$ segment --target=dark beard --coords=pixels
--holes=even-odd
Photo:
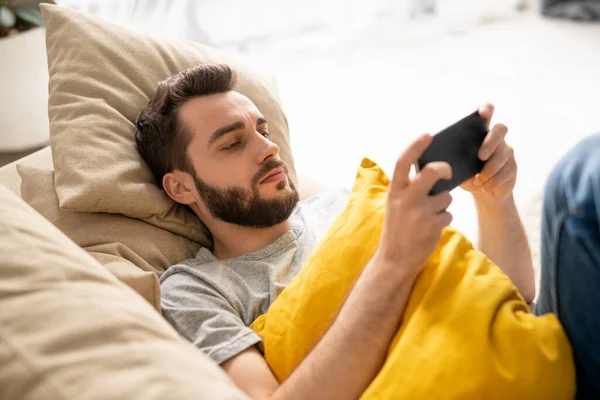
[[[287,169],[281,161],[273,160],[267,160],[252,180],[252,190],[237,186],[222,189],[207,183],[194,175],[195,186],[212,216],[226,222],[242,226],[256,228],[264,228],[274,226],[288,219],[300,198],[291,180],[289,183],[291,190],[282,197],[273,199],[263,199],[258,191],[258,182],[272,169],[283,166],[287,175]],[[276,188],[280,191],[286,190],[285,181],[277,183]]]

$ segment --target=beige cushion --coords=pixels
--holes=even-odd
[[[197,243],[163,229],[158,228],[140,220],[116,214],[79,212],[59,208],[54,183],[54,173],[50,170],[45,170],[25,165],[16,165],[21,179],[21,195],[24,200],[77,244],[89,252],[120,279],[133,288],[158,309],[160,302],[157,277],[170,266],[185,259],[193,257],[200,247]]]
[[[14,193],[20,196],[21,180],[16,168],[17,164],[23,164],[35,166],[46,169],[53,169],[50,147],[48,146],[38,151],[4,166],[0,167],[0,184],[6,187]]]
[[[287,121],[278,100],[272,80],[255,72],[217,50],[194,42],[158,40],[59,6],[43,5],[42,9],[46,23],[49,72],[49,111],[51,144],[55,170],[56,189],[61,207],[78,211],[118,213],[145,220],[150,223],[200,242],[205,241],[205,235],[199,220],[171,201],[165,193],[154,185],[152,175],[135,150],[133,137],[134,119],[154,94],[158,82],[175,73],[202,63],[226,62],[239,74],[237,90],[250,98],[265,116],[269,123],[272,139],[281,148],[281,158],[289,164],[291,181],[297,182],[289,142]]]
[[[160,285],[156,274],[150,271],[146,271],[141,269],[136,265],[124,258],[105,251],[91,251],[87,249],[88,253],[94,257],[98,261],[110,272],[121,281],[134,290],[153,306],[157,311],[161,312]]]
[[[178,336],[163,318],[134,292],[111,275],[101,265],[5,187],[0,186],[0,320],[0,400],[29,399],[33,400],[126,399],[130,400],[171,399],[239,399],[244,398],[218,366]]]

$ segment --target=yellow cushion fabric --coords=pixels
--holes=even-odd
[[[574,396],[574,369],[570,346],[559,322],[554,315],[534,316],[506,275],[457,231],[447,228],[436,250],[430,257],[416,281],[408,301],[401,327],[391,343],[385,364],[361,398],[367,399],[568,399]],[[369,159],[362,162],[346,209],[336,220],[299,274],[274,302],[267,313],[255,321],[253,327],[263,339],[266,361],[281,382],[295,369],[326,331],[346,296],[377,247],[380,238],[389,180],[381,169]]]
[[[239,74],[236,90],[250,98],[269,121],[270,138],[280,147],[281,158],[288,164],[291,181],[297,182],[290,146],[287,121],[280,105],[272,79],[253,70],[221,51],[194,42],[161,40],[143,35],[70,9],[54,5],[42,4],[42,10],[46,25],[46,38],[49,72],[49,99],[50,137],[55,174],[56,190],[61,207],[76,211],[117,213],[139,219],[200,243],[208,241],[199,219],[175,203],[154,183],[150,171],[135,150],[133,133],[136,116],[154,95],[158,82],[178,72],[200,64],[226,62]]]

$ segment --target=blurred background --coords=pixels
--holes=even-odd
[[[515,149],[520,170],[515,196],[531,236],[535,236],[544,181],[558,158],[584,136],[600,131],[600,0],[576,1],[544,0],[368,0],[56,0],[58,4],[71,7],[151,35],[192,40],[227,50],[275,74],[288,121],[298,170],[325,183],[350,186],[361,157],[367,156],[382,164],[388,172],[403,148],[422,132],[436,132],[475,110],[482,101],[496,104],[495,121],[509,125],[508,141]],[[0,37],[0,165],[47,144],[47,77],[43,36],[40,28]],[[476,238],[476,217],[469,196],[457,189],[454,193],[454,224],[470,236]],[[17,1],[0,0],[1,4],[14,6]],[[0,21],[11,19],[0,11]]]

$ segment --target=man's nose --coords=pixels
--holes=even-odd
[[[260,164],[264,163],[268,159],[277,157],[279,153],[279,146],[273,142],[261,135],[262,140],[261,147],[259,154],[259,160],[258,160]]]

